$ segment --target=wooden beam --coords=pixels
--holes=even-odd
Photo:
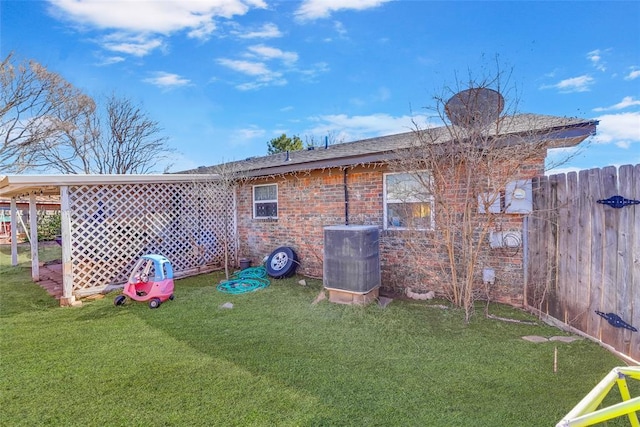
[[[10,207],[11,225],[11,266],[18,266],[17,240],[18,236],[17,227],[16,202],[15,197],[11,199]]]
[[[61,235],[62,257],[63,289],[63,293],[59,303],[62,305],[71,305],[75,302],[75,298],[73,294],[73,274],[72,265],[71,242],[71,228],[70,215],[69,186],[60,186],[61,206]]]
[[[37,214],[35,194],[30,192],[29,199],[29,228],[30,238],[31,260],[31,266],[32,280],[37,283],[40,279],[39,274],[39,262],[38,245],[37,222]]]

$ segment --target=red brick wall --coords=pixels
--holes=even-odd
[[[255,180],[244,184],[237,190],[239,251],[240,256],[250,258],[255,266],[279,246],[292,246],[300,258],[299,273],[313,277],[322,277],[323,229],[327,225],[345,225],[345,171],[338,168],[328,169]],[[383,288],[397,292],[409,287],[413,290],[434,290],[441,293],[443,280],[442,265],[446,263],[446,255],[435,240],[435,232],[422,232],[421,248],[418,252],[407,250],[407,232],[399,230],[383,230],[383,173],[387,171],[386,167],[373,165],[369,167],[360,166],[346,170],[349,221],[350,225],[378,225],[381,230],[380,254]],[[522,301],[524,280],[522,248],[516,249],[489,249],[480,263],[479,274],[484,266],[491,267],[496,271],[496,284],[490,289],[491,299],[519,305]],[[252,185],[278,183],[278,219],[269,220],[252,218]],[[517,179],[531,178],[543,173],[544,155],[519,166]],[[501,215],[500,223],[503,230],[522,230],[522,215]]]

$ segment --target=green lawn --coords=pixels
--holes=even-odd
[[[114,307],[112,294],[77,308],[60,308],[36,285],[28,283],[28,268],[1,266],[0,275],[0,425],[170,426],[554,426],[612,367],[624,364],[591,341],[533,344],[520,339],[524,335],[564,335],[561,331],[542,324],[536,326],[486,319],[479,313],[465,326],[463,311],[435,307],[445,302],[394,301],[386,308],[336,305],[327,301],[311,304],[322,288],[321,282],[307,279],[307,287],[297,284],[298,278],[272,282],[270,287],[250,294],[228,295],[214,289],[221,276],[212,274],[176,281],[176,298],[151,311],[143,302]],[[492,305],[492,314],[531,321],[536,319],[509,307]],[[558,372],[553,374],[553,353],[558,346]],[[226,301],[235,304],[232,309],[220,308]]]

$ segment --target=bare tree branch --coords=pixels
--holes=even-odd
[[[489,111],[499,99],[492,100],[492,105],[481,105],[484,100],[474,97],[480,94],[508,92],[503,85],[505,74],[499,71],[493,77],[477,80],[470,79],[463,87],[447,88],[442,95],[434,97],[436,116],[444,123],[444,127],[421,129],[415,123],[414,142],[410,149],[397,152],[398,159],[391,170],[411,175],[420,188],[413,193],[405,195],[408,202],[426,198],[418,193],[432,196],[434,224],[432,231],[419,221],[421,214],[409,213],[403,237],[408,251],[417,261],[418,275],[441,283],[446,297],[455,305],[464,309],[467,322],[473,312],[474,303],[478,298],[489,299],[490,295],[481,278],[481,268],[491,254],[488,243],[489,234],[510,222],[504,211],[488,214],[494,203],[500,205],[501,192],[512,181],[541,174],[542,170],[531,170],[537,166],[541,169],[555,129],[562,128],[563,123],[556,118],[547,118],[543,116],[516,114],[517,100],[508,104],[509,110],[502,112],[503,104],[495,111]],[[456,111],[447,111],[449,100],[457,101]],[[434,265],[439,266],[438,278],[434,278]]]
[[[3,60],[0,70],[0,135],[2,142],[0,149],[0,173],[18,173],[26,171],[54,171],[65,174],[85,173],[112,174],[154,173],[156,165],[167,159],[175,151],[167,145],[167,138],[160,136],[161,128],[140,107],[133,104],[131,100],[113,95],[106,99],[104,109],[100,109],[91,97],[84,94],[57,74],[51,72],[35,61],[18,63],[12,53]]]

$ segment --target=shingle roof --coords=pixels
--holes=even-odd
[[[249,176],[263,176],[298,171],[355,165],[389,160],[393,154],[414,144],[418,136],[417,131],[403,133],[338,144],[329,145],[326,149],[322,147],[258,157],[228,163],[229,170]],[[529,114],[523,114],[502,119],[500,126],[487,131],[487,135],[504,137],[520,135],[537,135],[553,141],[554,147],[575,145],[593,133],[598,122],[593,120]],[[444,143],[451,140],[449,127],[444,126],[425,130],[420,132],[429,132],[429,140],[435,143]],[[181,173],[215,173],[218,166],[208,166]]]

